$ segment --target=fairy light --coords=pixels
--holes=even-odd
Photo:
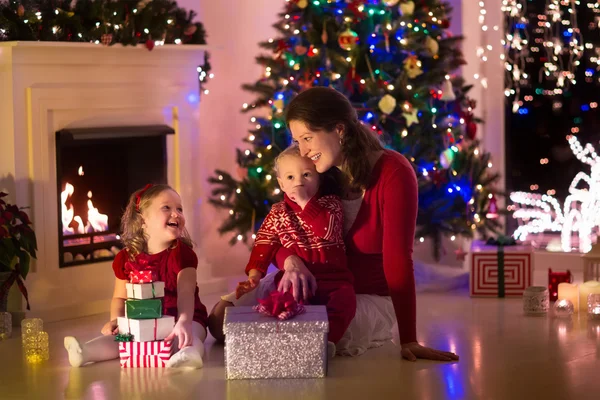
[[[522,192],[511,193],[510,198],[515,206],[513,217],[519,221],[519,226],[512,235],[517,239],[525,240],[529,234],[540,233],[547,231],[561,232],[561,246],[563,251],[570,252],[571,248],[573,231],[577,234],[579,241],[579,251],[585,253],[591,249],[592,240],[597,234],[600,227],[600,204],[597,200],[600,196],[600,161],[594,147],[589,143],[582,147],[577,137],[570,135],[567,139],[572,152],[578,160],[591,167],[590,174],[579,172],[572,181],[568,190],[569,194],[561,207],[556,198],[549,194],[542,195],[534,193]],[[571,132],[577,132],[578,128],[573,128]],[[554,194],[554,190],[547,192]]]

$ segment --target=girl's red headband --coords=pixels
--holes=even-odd
[[[141,198],[146,191],[153,186],[155,186],[152,184],[148,184],[136,194],[136,210],[139,214],[140,210],[140,208]]]

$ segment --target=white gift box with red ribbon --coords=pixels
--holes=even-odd
[[[155,341],[151,342],[119,342],[119,349],[120,363],[122,368],[164,368],[170,357],[171,351],[171,344],[163,341]]]
[[[160,298],[164,297],[164,293],[165,283],[161,281],[155,281],[157,282],[145,283],[126,283],[127,297],[133,299],[143,299]]]
[[[160,318],[156,319],[131,319],[123,317],[118,317],[118,324],[119,334],[133,334],[133,342],[148,342],[165,339],[171,332],[175,324],[174,317],[164,315]]]

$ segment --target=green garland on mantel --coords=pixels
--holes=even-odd
[[[175,1],[165,0],[73,0],[0,0],[0,41],[39,41],[84,42],[108,46],[116,44],[136,46],[143,43],[149,51],[157,45],[168,44],[184,45],[189,44],[206,44],[206,32],[201,22],[192,22],[196,14],[193,10],[188,11],[179,7]],[[198,67],[200,87],[207,79],[210,69],[209,54],[205,52],[204,64]]]

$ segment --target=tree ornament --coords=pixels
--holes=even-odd
[[[315,51],[315,47],[312,45],[310,45],[310,46],[307,53],[308,57],[314,57],[317,53]]]
[[[446,169],[437,169],[430,174],[432,178],[432,182],[435,184],[438,189],[444,184],[448,182],[448,174]]]
[[[452,82],[448,79],[446,79],[442,84],[442,95],[439,99],[446,102],[457,100],[453,90]]]
[[[385,48],[387,53],[391,52],[390,51],[389,38],[389,32],[388,30],[384,30],[383,34],[385,39]]]
[[[104,34],[102,35],[101,36],[101,41],[102,45],[108,46],[112,43],[113,37],[113,35],[111,34]]]
[[[348,29],[340,34],[338,38],[338,43],[341,48],[347,51],[350,51],[355,48],[357,44],[359,39],[357,33],[353,31],[348,28]]]
[[[476,136],[477,132],[477,125],[474,121],[470,120],[472,121],[467,122],[466,127],[466,132],[467,136],[470,140],[474,140]]]
[[[426,48],[429,55],[434,56],[438,54],[439,50],[439,45],[437,41],[428,35],[425,41],[425,48]]]
[[[25,12],[25,9],[23,5],[21,4],[20,4],[17,9],[17,14],[19,17],[23,17]]]
[[[486,218],[491,219],[496,219],[499,217],[498,212],[498,208],[496,199],[494,195],[492,193],[488,206],[488,211],[486,215]]]
[[[413,125],[411,124],[418,124],[419,120],[418,119],[418,112],[419,110],[415,108],[414,107],[411,111],[405,112],[404,111],[403,115],[406,120],[406,126],[409,127]]]
[[[273,105],[276,109],[281,110],[283,110],[284,106],[284,100],[282,99],[277,99],[273,101]]]
[[[301,9],[303,9],[307,7],[308,5],[308,1],[306,0],[296,0],[296,5]]]
[[[404,68],[408,75],[410,79],[413,79],[421,75],[423,72],[421,69],[421,61],[419,60],[418,59],[416,55],[411,55],[404,60]]]
[[[197,26],[194,24],[189,24],[184,31],[184,34],[190,36],[194,34],[197,30]]]
[[[395,110],[397,103],[396,99],[392,96],[389,94],[387,94],[382,97],[378,103],[378,106],[381,111],[385,114],[389,115],[390,114]]]
[[[302,45],[296,45],[294,48],[295,53],[300,56],[302,56],[306,54],[308,50],[308,48]]]
[[[328,36],[326,28],[326,22],[324,22],[322,31],[321,38],[323,44],[327,44],[328,40]]]
[[[415,4],[412,0],[407,2],[403,3],[400,4],[399,9],[402,16],[409,16],[413,15],[415,8]]]
[[[450,23],[449,20],[445,19],[440,22],[440,26],[444,29],[448,29],[450,27]]]
[[[440,163],[444,169],[447,169],[451,166],[454,159],[454,155],[455,155],[454,151],[450,148],[448,148],[441,153],[440,158]]]
[[[389,7],[395,6],[395,5],[399,3],[399,0],[383,0],[383,4]]]
[[[145,47],[150,51],[155,47],[155,43],[152,39],[148,39],[145,43]]]

